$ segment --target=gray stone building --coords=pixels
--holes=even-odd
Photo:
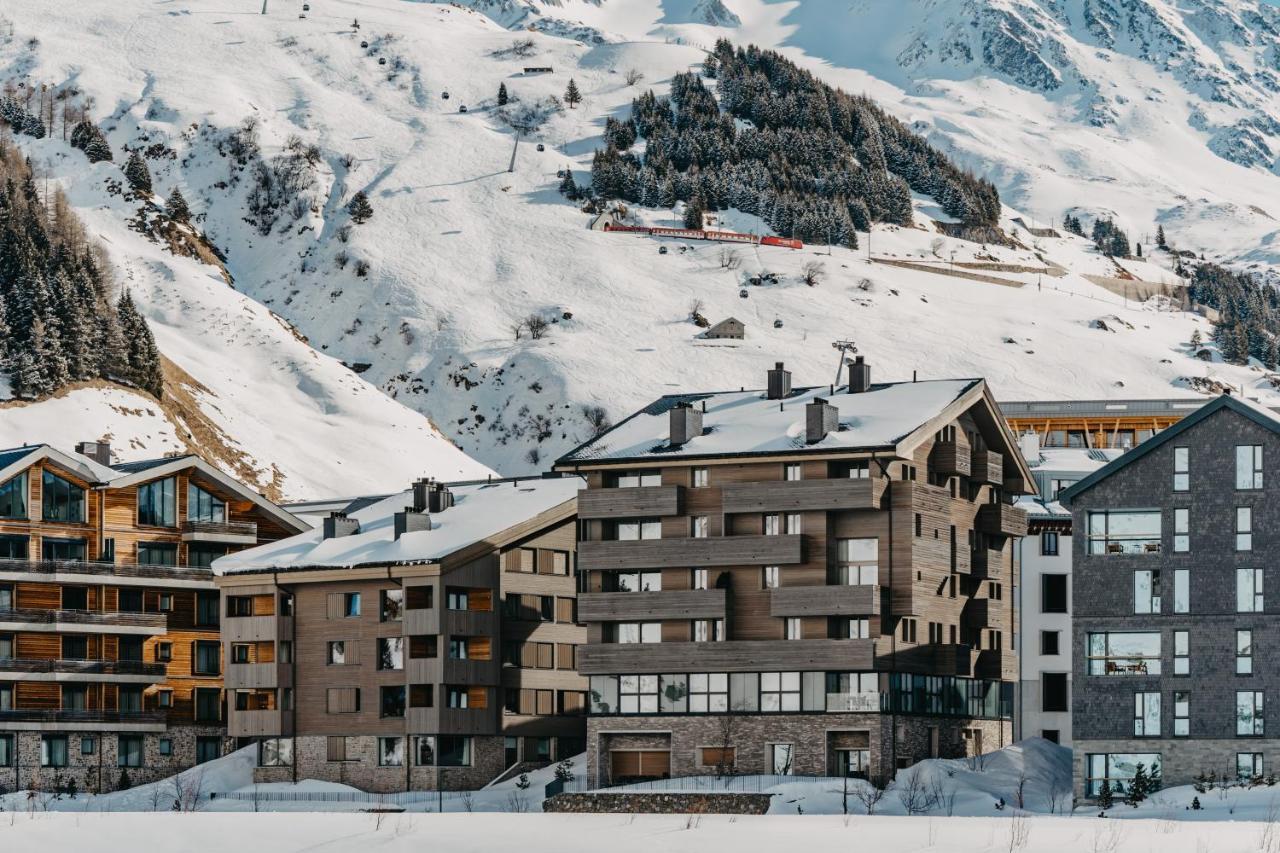
[[[1267,556],[1275,551],[1280,505],[1270,497],[1280,491],[1280,416],[1265,407],[1224,395],[1062,492],[1061,498],[1073,515],[1073,692],[1072,711],[1077,795],[1093,799],[1104,783],[1124,791],[1140,762],[1166,785],[1186,784],[1201,772],[1245,777],[1271,773],[1280,761],[1280,720],[1274,719],[1280,676],[1266,664],[1266,652],[1280,644],[1280,600],[1269,594]]]

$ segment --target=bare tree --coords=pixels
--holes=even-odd
[[[826,277],[826,269],[824,263],[816,261],[809,261],[804,264],[801,271],[801,280],[810,287],[814,286],[822,282]]]
[[[718,717],[716,721],[717,725],[716,733],[718,753],[716,767],[716,773],[717,777],[732,775],[735,771],[736,757],[735,746],[741,723],[741,715],[742,707],[738,705],[733,707],[729,712]]]
[[[1050,799],[1050,813],[1069,813],[1072,799],[1071,779],[1059,776],[1054,778],[1051,784],[1049,795]]]
[[[1019,812],[1012,815],[1009,824],[1010,833],[1008,851],[1013,853],[1026,847],[1028,842],[1031,829],[1030,825],[1025,814]]]
[[[740,253],[735,249],[727,247],[721,247],[719,254],[719,264],[722,269],[731,270],[737,270],[741,265],[742,261]]]
[[[869,779],[864,784],[857,786],[853,793],[854,797],[862,804],[867,815],[874,815],[877,807],[886,794],[885,785],[877,780]]]
[[[594,405],[582,405],[582,413],[584,418],[590,426],[592,431],[592,437],[597,437],[612,427],[611,422],[606,411],[602,406]]]
[[[531,338],[536,340],[544,337],[549,327],[548,320],[537,314],[530,314],[525,318],[524,323],[530,334]]]
[[[934,801],[935,805],[944,809],[947,816],[953,816],[956,796],[956,786],[949,783],[941,775],[936,775],[929,781],[929,796]]]
[[[909,815],[925,814],[937,805],[936,800],[922,777],[919,766],[905,773],[899,775],[897,791],[899,799]]]
[[[1028,780],[1024,771],[1019,777],[1014,792],[1012,800],[1015,807],[1019,809],[1025,809],[1025,801],[1026,787]]]
[[[520,321],[513,324],[509,327],[515,341],[521,340],[525,327],[525,321]]]
[[[645,76],[642,72],[635,68],[630,68],[625,73],[625,77],[624,78],[628,86],[633,86],[643,80]]]

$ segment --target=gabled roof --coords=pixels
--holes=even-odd
[[[1142,458],[1222,410],[1229,409],[1274,432],[1280,433],[1280,415],[1270,409],[1238,397],[1224,394],[1205,404],[1193,413],[1153,436],[1060,493],[1059,501],[1068,506],[1078,496],[1122,468]]]
[[[41,444],[9,449],[0,450],[0,482],[7,481],[38,462],[48,460],[64,470],[74,474],[89,484],[105,484],[116,474],[113,470],[79,454],[67,454],[47,444]]]

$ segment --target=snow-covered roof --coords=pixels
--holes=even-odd
[[[0,450],[0,482],[4,482],[42,460],[49,459],[64,470],[74,473],[89,483],[107,483],[118,475],[116,471],[81,454],[64,452],[48,444],[40,444]]]
[[[654,459],[753,454],[890,449],[962,397],[984,385],[980,378],[874,384],[866,392],[852,393],[840,388],[833,394],[829,386],[797,389],[783,400],[769,400],[761,390],[670,395],[662,397],[608,431],[561,457],[557,465],[648,458]],[[704,408],[702,434],[679,446],[669,444],[669,411],[681,402]],[[806,443],[806,405],[819,397],[826,400],[839,411],[839,428],[816,443]]]
[[[1029,466],[1038,478],[1057,478],[1052,475],[1061,475],[1061,479],[1082,479],[1122,455],[1126,451],[1118,448],[1049,447],[1040,449],[1039,456],[1028,461]],[[1023,495],[1017,499],[1016,504],[1026,511],[1030,520],[1070,520],[1072,513],[1055,498],[1047,500],[1038,495]],[[1041,481],[1042,489],[1050,484]]]
[[[437,561],[473,544],[490,539],[507,530],[575,499],[585,482],[580,477],[551,477],[538,479],[508,480],[450,485],[455,505],[443,511],[431,514],[431,529],[404,533],[396,540],[394,533],[394,515],[412,504],[412,489],[397,493],[347,515],[359,523],[359,533],[324,540],[322,527],[286,539],[231,554],[214,561],[213,570],[216,575],[303,569],[348,568],[360,566],[417,564]]]

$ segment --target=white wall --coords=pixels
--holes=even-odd
[[[1070,705],[1070,676],[1072,665],[1071,609],[1070,584],[1072,542],[1070,533],[1064,530],[1058,534],[1058,556],[1043,556],[1040,535],[1029,535],[1020,541],[1021,555],[1020,615],[1021,621],[1019,641],[1020,675],[1018,737],[1042,736],[1046,730],[1058,730],[1061,745],[1071,745],[1071,712],[1043,712],[1041,698],[1041,678],[1043,673],[1066,673],[1068,681],[1068,709]],[[1042,603],[1042,577],[1045,573],[1067,575],[1067,613],[1044,613]],[[1041,655],[1041,631],[1058,631],[1058,655]]]

